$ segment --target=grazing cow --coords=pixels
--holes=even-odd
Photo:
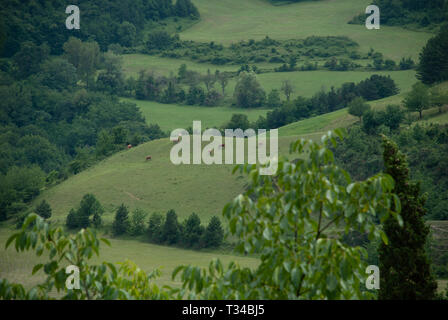
[[[152,160],[152,157],[150,156],[146,156],[146,162],[148,160]]]
[[[130,145],[129,143],[127,146],[127,149],[131,149],[132,147],[131,143]]]

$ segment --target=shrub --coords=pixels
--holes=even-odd
[[[242,72],[235,87],[234,92],[234,97],[236,101],[237,106],[244,108],[248,108],[261,107],[264,103],[266,94],[265,92],[257,80],[254,74],[250,73]]]

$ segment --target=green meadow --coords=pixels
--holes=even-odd
[[[117,239],[109,238],[111,246],[101,244],[100,256],[92,258],[92,262],[97,263],[104,261],[109,261],[115,263],[123,262],[128,259],[134,262],[143,269],[148,272],[158,269],[162,272],[161,277],[156,280],[157,284],[162,285],[179,286],[180,282],[172,280],[171,275],[175,268],[180,265],[186,265],[190,264],[203,267],[207,267],[211,260],[218,258],[226,265],[232,261],[237,260],[240,265],[254,268],[257,264],[257,260],[251,257],[237,256],[226,253],[218,252],[194,251],[165,246],[159,246],[132,239]],[[5,278],[12,282],[22,283],[27,287],[31,287],[45,280],[45,276],[42,270],[32,276],[32,269],[34,265],[45,261],[45,257],[37,257],[34,252],[27,252],[17,253],[12,245],[8,250],[2,245],[0,249],[0,278]],[[0,234],[0,243],[4,244],[13,231],[2,227]]]
[[[266,0],[192,0],[202,14],[201,21],[181,33],[181,39],[208,42],[213,41],[228,44],[239,40],[256,39],[263,39],[266,35],[275,39],[283,39],[304,38],[311,35],[322,36],[347,36],[359,43],[362,51],[366,52],[371,48],[383,53],[386,57],[396,60],[409,56],[417,59],[419,50],[432,35],[427,33],[411,31],[398,27],[381,26],[381,30],[367,30],[364,25],[352,25],[347,23],[354,16],[364,12],[366,7],[372,3],[368,0],[328,0],[303,2],[277,6],[273,6]]]
[[[244,109],[220,106],[216,107],[209,107],[193,106],[169,104],[164,104],[156,102],[131,99],[123,99],[124,101],[128,101],[136,104],[140,108],[148,123],[156,123],[165,131],[171,131],[178,128],[187,128],[192,126],[194,120],[201,120],[203,128],[219,128],[231,119],[232,114],[237,113],[246,114],[250,121],[256,121],[260,115],[266,115],[267,109]]]

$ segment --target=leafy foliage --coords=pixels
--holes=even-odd
[[[98,239],[94,231],[87,229],[83,229],[73,235],[66,234],[62,228],[51,226],[40,217],[32,213],[26,219],[20,231],[12,235],[6,243],[6,248],[13,244],[18,252],[34,250],[37,256],[48,255],[45,263],[39,263],[33,267],[33,274],[42,270],[46,276],[45,281],[27,291],[21,284],[10,283],[5,279],[0,279],[0,299],[41,299],[50,300],[55,299],[54,292],[59,293],[61,299],[79,300],[92,299],[167,299],[170,295],[168,290],[161,289],[151,281],[161,273],[157,270],[151,273],[144,272],[133,263],[129,261],[122,262],[118,268],[114,264],[106,262],[96,265],[89,261],[95,256],[99,256],[100,242],[110,245],[107,239]],[[67,290],[66,283],[67,276],[66,271],[66,265],[73,265],[79,268],[80,289]]]
[[[238,239],[236,250],[241,253],[256,253],[260,258],[260,263],[256,269],[242,268],[233,262],[226,268],[217,260],[210,263],[209,268],[203,269],[191,266],[180,266],[173,275],[180,274],[184,287],[179,293],[179,297],[210,299],[328,299],[369,297],[369,293],[361,291],[364,280],[365,266],[361,259],[365,251],[359,247],[350,247],[340,242],[336,236],[355,230],[368,233],[371,238],[382,238],[387,242],[384,232],[374,222],[375,218],[383,221],[391,213],[396,216],[390,209],[392,202],[399,203],[398,198],[391,193],[394,183],[389,176],[380,174],[362,182],[352,182],[347,173],[333,164],[333,153],[328,148],[329,144],[337,142],[332,134],[323,138],[323,146],[303,139],[295,142],[291,149],[307,157],[300,157],[295,163],[280,161],[277,174],[273,176],[260,176],[255,166],[239,166],[239,170],[249,174],[249,185],[247,191],[225,207],[223,213],[229,224],[230,234]]]
[[[225,268],[219,260],[214,260],[206,270],[190,266],[179,266],[173,273],[173,279],[180,273],[182,289],[159,288],[151,282],[158,272],[147,274],[130,262],[125,262],[118,270],[113,264],[105,262],[99,265],[89,264],[93,254],[99,255],[99,241],[93,231],[83,229],[74,235],[68,235],[60,228],[48,225],[42,218],[33,214],[27,218],[20,231],[9,238],[6,247],[14,243],[16,251],[35,250],[39,257],[45,252],[49,252],[49,262],[34,266],[33,273],[43,269],[47,277],[45,282],[27,291],[23,286],[0,279],[0,299],[51,299],[50,292],[54,290],[63,294],[63,299],[162,299],[183,297],[213,299],[271,299],[356,298],[373,297],[361,289],[365,279],[363,257],[365,250],[359,247],[350,247],[338,240],[338,236],[356,230],[362,233],[367,232],[370,238],[381,238],[387,242],[384,232],[374,223],[375,219],[385,220],[391,214],[397,218],[397,213],[390,209],[392,205],[399,208],[399,199],[391,193],[395,183],[388,175],[380,174],[362,182],[352,182],[348,174],[335,165],[332,153],[328,148],[330,143],[337,144],[336,139],[331,133],[323,138],[323,145],[301,139],[292,145],[292,149],[303,156],[294,162],[280,160],[279,169],[274,176],[260,176],[256,167],[251,165],[239,166],[234,169],[249,173],[249,185],[247,191],[236,198],[223,209],[224,216],[228,221],[231,234],[238,239],[236,250],[241,253],[257,253],[261,263],[255,269],[243,268],[232,262]],[[81,290],[67,290],[65,286],[65,264],[79,266]],[[170,211],[166,218],[174,223],[177,219],[174,212]]]

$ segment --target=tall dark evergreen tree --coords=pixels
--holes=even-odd
[[[399,151],[397,145],[387,138],[383,136],[383,153],[385,172],[393,177],[395,181],[394,193],[400,198],[401,206],[401,216],[404,223],[401,227],[395,218],[389,218],[384,223],[384,230],[389,240],[388,246],[382,243],[379,250],[380,272],[381,270],[379,300],[421,300],[434,299],[437,285],[431,273],[429,261],[425,249],[429,229],[422,218],[426,212],[424,208],[426,197],[420,194],[420,184],[410,180],[408,165],[404,154]]]
[[[160,243],[162,242],[163,222],[163,216],[158,213],[154,213],[150,216],[149,220],[147,232],[149,241],[155,243]]]
[[[189,219],[185,220],[183,231],[183,245],[187,246],[188,247],[199,247],[200,245],[201,236],[202,236],[204,230],[202,226],[201,227],[201,222],[199,217],[196,213],[192,213],[188,218]]]
[[[51,218],[52,212],[50,205],[44,199],[36,208],[35,210],[38,215],[45,219]]]
[[[118,208],[116,212],[115,219],[112,226],[114,235],[121,235],[127,232],[129,227],[129,218],[128,211],[127,207],[123,204],[121,204],[119,208]]]
[[[224,236],[224,232],[220,221],[216,216],[213,216],[205,231],[204,236],[204,243],[206,247],[218,247],[222,244]]]
[[[163,241],[167,243],[168,244],[176,244],[179,240],[180,233],[179,230],[179,225],[177,216],[176,212],[172,209],[166,213],[166,217],[165,222],[163,227],[162,236]]]
[[[420,53],[420,62],[417,71],[417,78],[426,84],[430,84],[448,80],[448,25],[445,25],[436,36],[430,39]]]

